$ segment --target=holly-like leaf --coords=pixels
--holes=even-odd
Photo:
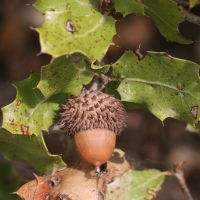
[[[152,19],[162,35],[169,40],[183,44],[188,44],[192,43],[191,40],[186,39],[182,36],[180,34],[178,30],[178,25],[185,20],[185,15],[184,17],[183,11],[181,7],[177,5],[177,3],[171,0],[151,0],[147,1],[137,0],[126,0],[122,1],[120,0],[116,0],[115,4],[115,8],[117,12],[121,12],[125,16],[130,13],[135,13],[149,17]]]
[[[114,96],[115,98],[120,99],[121,99],[121,97],[118,91],[117,90],[118,86],[119,88],[120,82],[121,81],[113,81],[109,82],[106,86],[106,88],[105,92]],[[140,104],[132,102],[128,102],[124,101],[122,102],[126,109],[142,109],[148,111],[150,111],[147,108]],[[106,67],[105,69],[107,69]]]
[[[0,162],[0,199],[5,200],[20,200],[20,198],[16,195],[10,194],[11,192],[15,192],[17,188],[22,186],[22,185],[26,183],[27,182],[20,179],[20,178],[15,172],[12,167],[11,163],[6,163]]]
[[[96,70],[96,72],[90,68],[91,64],[90,60],[86,57],[79,53],[75,53],[75,54],[65,57],[67,56],[62,56],[58,58],[57,58],[50,64],[41,68],[41,79],[39,83],[38,87],[46,97],[59,93],[67,93],[75,95],[79,95],[78,94],[82,88],[82,85],[90,83],[94,75],[97,74],[98,70]]]
[[[70,11],[64,11],[62,12],[46,12],[45,18],[46,18],[45,22],[41,27],[36,29],[40,33],[41,52],[50,54],[55,57],[66,54],[71,54],[75,52],[79,52],[85,55],[92,60],[96,59],[100,61],[105,54],[110,44],[112,44],[112,38],[115,33],[115,21],[112,17],[108,16],[102,16],[99,12],[95,12],[91,14],[85,16],[77,17],[73,15]]]
[[[168,117],[172,117],[178,119],[187,121],[191,124],[197,126],[200,121],[200,112],[199,108],[200,100],[199,83],[200,85],[199,74],[199,65],[192,62],[172,57],[165,53],[147,52],[145,57],[140,62],[137,56],[132,52],[126,52],[113,66],[114,71],[112,80],[122,81],[117,90],[120,93],[122,101],[138,103],[162,120]]]
[[[53,123],[55,119],[56,114],[58,111],[62,102],[63,104],[68,97],[66,93],[60,93],[55,95],[49,96],[46,99],[39,89],[35,88],[40,80],[40,75],[34,73],[27,79],[14,84],[17,90],[17,97],[14,102],[2,108],[3,114],[3,125],[2,127],[14,134],[33,135],[31,134],[40,135],[41,131],[44,130],[48,131],[48,129]]]
[[[44,14],[47,11],[63,11],[68,10],[67,7],[68,3],[66,2],[69,0],[56,0],[58,1],[52,0],[37,0],[33,6],[42,13]]]
[[[168,172],[161,172],[157,170],[148,170],[140,171],[130,170],[124,174],[120,177],[116,177],[114,181],[111,183],[107,185],[107,191],[106,200],[114,199],[117,200],[122,200],[120,199],[127,200],[149,200],[155,197],[157,193],[161,188],[161,184],[163,183],[165,176],[171,174]]]
[[[100,12],[99,0],[80,0],[76,1],[72,0],[67,0],[68,5],[68,9],[72,12],[74,16],[85,16],[91,14],[95,12]]]
[[[50,155],[46,147],[41,133],[37,136],[33,134],[31,138],[27,135],[13,135],[8,131],[2,128],[0,130],[0,149],[6,159],[14,161],[25,160],[29,162],[35,169],[38,173],[43,174],[47,173],[48,172],[52,173],[56,168],[62,168],[67,165],[63,162],[61,157],[56,155]]]
[[[90,14],[97,11],[98,13],[99,11],[99,1],[97,0],[76,0],[61,0],[57,1],[53,0],[37,0],[35,4],[33,6],[37,9],[42,13],[44,14],[47,11],[61,11],[70,10],[74,16],[82,16]]]
[[[198,0],[189,0],[190,2],[190,8],[192,8],[199,2],[200,4],[200,1]]]

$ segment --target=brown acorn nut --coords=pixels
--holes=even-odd
[[[100,173],[100,166],[105,163],[111,156],[113,152],[115,146],[116,140],[116,135],[120,134],[126,126],[127,114],[120,100],[116,99],[112,96],[101,92],[96,90],[87,90],[83,88],[79,95],[71,98],[67,100],[67,104],[61,106],[64,111],[59,114],[62,118],[60,122],[61,128],[63,130],[74,139],[75,146],[81,158],[85,161],[95,166],[96,173]]]

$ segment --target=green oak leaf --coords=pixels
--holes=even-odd
[[[58,1],[52,0],[37,0],[35,4],[33,6],[37,9],[42,13],[45,14],[46,11],[61,11],[70,10],[73,14],[75,16],[82,16],[90,14],[97,11],[98,13],[99,11],[99,0],[56,0]]]
[[[114,70],[112,80],[121,81],[121,82],[117,90],[121,96],[121,101],[133,102],[141,105],[162,120],[168,117],[172,117],[178,119],[187,121],[191,124],[197,126],[200,121],[200,111],[199,107],[200,101],[200,94],[199,89],[200,85],[199,72],[199,65],[190,61],[174,58],[165,53],[147,52],[145,57],[143,60],[139,61],[137,57],[133,52],[130,51],[125,53],[117,62],[112,65]],[[103,74],[103,68],[101,72]]]
[[[17,135],[19,134],[14,135],[8,131],[2,128],[0,130],[0,149],[6,159],[14,161],[25,160],[29,162],[35,169],[38,173],[43,174],[48,173],[46,172],[52,173],[55,169],[62,168],[66,166],[67,165],[63,162],[61,157],[56,155],[51,155],[48,151],[46,147],[41,133],[37,136],[33,134],[31,138],[27,135]]]
[[[47,11],[63,11],[68,10],[67,7],[67,3],[68,5],[67,1],[69,0],[55,0],[57,1],[53,0],[37,0],[33,5],[34,7],[42,13],[44,14]]]
[[[5,200],[20,200],[21,198],[16,195],[10,194],[10,193],[14,192],[20,187],[27,182],[22,180],[21,179],[15,172],[13,168],[11,163],[8,163],[0,162],[0,199]]]
[[[117,90],[117,89],[119,86],[121,82],[119,81],[112,81],[110,82],[106,85],[105,92],[114,96],[115,98],[120,99],[121,99],[121,97],[118,91]],[[143,105],[138,103],[132,102],[122,101],[124,102],[122,102],[125,108],[128,109],[142,109],[147,111],[148,112],[149,112],[148,108],[144,107]],[[105,68],[107,71],[107,66]]]
[[[192,8],[198,3],[200,3],[200,1],[198,0],[189,0],[190,2],[190,8]]]
[[[67,0],[68,4],[68,9],[72,12],[74,16],[83,16],[91,14],[95,12],[100,12],[99,0]]]
[[[96,59],[100,61],[104,56],[110,44],[112,44],[112,38],[115,33],[115,21],[112,17],[108,16],[103,16],[97,12],[84,16],[78,17],[74,16],[70,11],[56,12],[51,12],[47,11],[45,17],[46,19],[44,23],[41,27],[36,29],[40,33],[41,52],[51,54],[54,58],[61,55],[70,54],[77,52],[79,52],[87,56],[89,59],[94,60]],[[76,31],[72,31],[73,27],[74,27]]]
[[[172,175],[168,172],[161,172],[157,170],[146,170],[142,171],[130,170],[124,174],[120,177],[116,177],[115,180],[107,185],[107,194],[105,199],[108,200],[114,199],[117,200],[122,200],[120,199],[127,200],[149,200],[153,198],[153,194],[156,194],[161,189],[161,185],[163,182],[166,175]]]
[[[137,14],[149,17],[152,19],[162,35],[169,40],[183,44],[191,44],[192,42],[193,41],[187,39],[180,35],[178,28],[179,23],[184,22],[185,18],[183,11],[181,7],[177,5],[177,3],[171,0],[149,0],[144,1],[140,0],[126,0],[122,1],[120,0],[116,0],[115,4],[115,8],[117,12],[121,12],[125,16],[130,13],[137,13]]]
[[[9,131],[13,134],[19,134],[30,135],[34,134],[36,135],[40,135],[41,131],[44,130],[48,131],[48,129],[53,123],[55,119],[56,113],[58,112],[61,103],[64,103],[68,96],[66,93],[61,93],[54,95],[50,96],[46,99],[39,89],[35,88],[39,82],[40,78],[39,74],[32,73],[29,78],[14,84],[17,90],[17,96],[15,100],[10,104],[2,108],[3,114],[3,123],[2,127]]]
[[[38,87],[43,94],[47,97],[54,94],[61,93],[67,93],[75,95],[79,95],[78,94],[82,88],[83,83],[84,84],[89,84],[91,81],[94,75],[97,74],[98,70],[91,70],[91,63],[89,59],[83,55],[79,53],[76,53],[70,56],[63,56],[56,58],[53,62],[46,66],[42,67],[41,72],[41,79],[37,87]]]

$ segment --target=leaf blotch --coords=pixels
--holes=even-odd
[[[100,3],[101,4],[100,7],[100,11],[103,16],[105,13],[109,13],[112,9],[114,6],[114,1],[112,0],[101,0]]]
[[[23,102],[21,100],[18,100],[16,106],[18,106]]]
[[[191,113],[195,119],[197,119],[198,111],[198,106],[194,106],[192,107],[191,108]]]
[[[10,123],[11,126],[15,125],[14,124],[14,118]]]
[[[75,63],[79,63],[77,62],[81,61],[81,55],[76,55],[78,56],[73,57],[73,62]]]
[[[28,118],[30,115],[25,108],[25,113]]]
[[[179,86],[178,86],[180,90],[182,90],[186,87],[185,86],[184,84],[179,84]]]
[[[21,125],[21,131],[23,134],[24,135],[30,135],[28,136],[32,135],[29,133],[29,126]]]
[[[61,176],[54,176],[56,177],[51,177],[49,180],[49,184],[50,188],[52,188],[56,186],[60,183],[62,179]]]
[[[71,32],[72,34],[76,31],[76,27],[75,29],[73,22],[70,20],[68,20],[66,26],[66,28],[67,32]]]
[[[139,48],[132,52],[134,52],[134,53],[137,57],[139,61],[143,60],[148,53],[147,52],[142,50],[139,45]]]

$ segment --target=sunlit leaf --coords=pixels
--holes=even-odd
[[[143,60],[139,61],[136,55],[132,52],[126,52],[113,66],[114,71],[112,80],[122,81],[117,90],[120,93],[122,101],[133,102],[141,105],[162,120],[168,117],[172,117],[178,119],[187,121],[192,124],[197,126],[200,121],[200,110],[198,109],[200,101],[200,97],[199,86],[200,82],[199,77],[199,65],[192,62],[172,57],[165,53],[147,52],[147,54]]]
[[[62,12],[46,12],[46,19],[44,23],[41,27],[36,29],[40,33],[41,52],[50,54],[55,57],[66,54],[71,54],[75,52],[79,52],[85,55],[89,58],[93,60],[94,59],[101,60],[105,54],[110,44],[112,44],[112,38],[115,33],[115,21],[112,17],[108,16],[102,16],[99,12],[95,12],[91,14],[85,16],[77,17],[73,15],[70,11],[64,11]]]
[[[106,200],[110,200],[112,199],[119,200],[123,199],[124,200],[149,200],[154,198],[159,190],[161,189],[161,184],[163,183],[165,176],[170,174],[167,172],[161,172],[157,170],[146,170],[140,171],[130,170],[124,174],[120,177],[115,178],[115,180],[109,184],[107,186],[107,191]]]
[[[86,57],[79,53],[75,53],[75,54],[65,57],[67,56],[62,56],[58,58],[57,58],[50,64],[46,66],[42,67],[41,74],[41,79],[39,83],[38,87],[46,97],[59,93],[67,93],[75,95],[79,95],[78,94],[82,88],[82,85],[90,83],[94,75],[97,74],[98,70],[96,72],[90,68],[91,64],[90,60]]]
[[[52,0],[37,0],[35,4],[33,6],[37,9],[42,13],[44,14],[47,11],[61,11],[70,10],[73,14],[75,16],[82,16],[90,14],[97,11],[98,13],[99,11],[99,0],[56,0],[58,1]]]
[[[47,11],[63,11],[67,10],[67,1],[69,0],[55,0],[57,1],[53,0],[38,0],[32,5],[42,13],[44,14]]]
[[[54,122],[56,115],[58,112],[61,103],[64,103],[68,96],[66,93],[60,93],[55,95],[49,96],[46,99],[39,89],[35,88],[40,80],[40,75],[33,73],[29,78],[14,84],[17,90],[17,96],[15,100],[10,104],[2,108],[3,114],[3,123],[2,127],[14,134],[33,135],[31,134],[40,135],[41,131],[44,130],[48,131],[48,129]]]

